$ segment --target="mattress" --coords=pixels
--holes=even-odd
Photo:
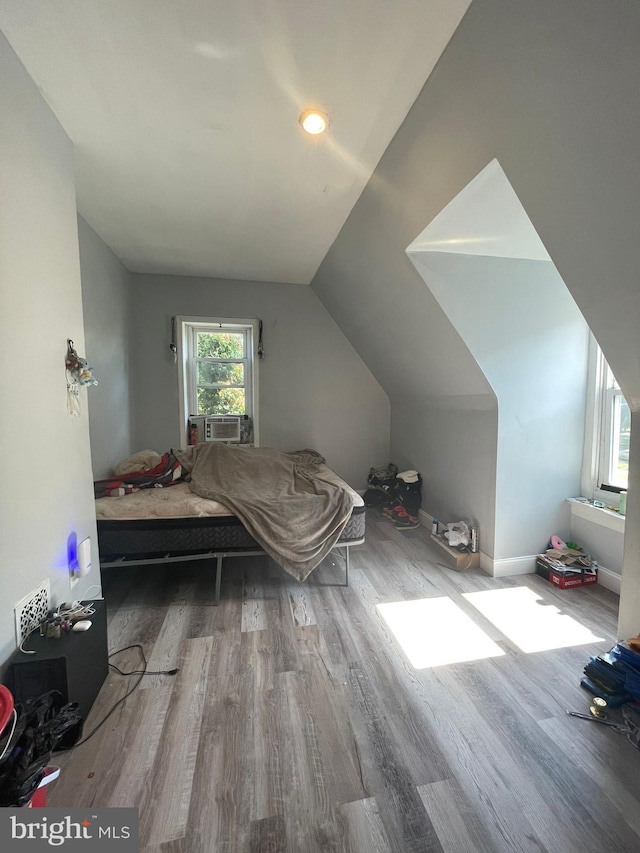
[[[185,482],[177,485],[160,489],[145,489],[129,495],[96,499],[96,510],[99,552],[102,565],[128,559],[135,560],[194,555],[210,552],[262,551],[261,545],[250,535],[236,516],[232,515],[224,505],[195,495]],[[344,547],[364,541],[365,530],[365,508],[363,498],[323,464],[323,474],[349,490],[354,504],[351,515],[335,547]]]

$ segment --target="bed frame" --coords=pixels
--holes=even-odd
[[[97,520],[97,527],[101,569],[126,565],[130,566],[162,563],[185,562],[195,560],[215,560],[216,566],[215,595],[214,605],[219,604],[223,562],[225,558],[262,555],[266,553],[262,547],[248,532],[237,517],[232,516],[216,517],[144,519],[127,521]],[[344,550],[345,566],[345,581],[344,586],[348,586],[350,548],[364,543],[365,523],[365,506],[355,507],[339,539],[331,550]]]

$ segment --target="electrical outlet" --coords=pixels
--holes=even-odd
[[[79,579],[90,571],[92,566],[91,553],[91,540],[89,536],[78,544],[74,533],[68,543],[68,559],[70,590],[76,585]]]

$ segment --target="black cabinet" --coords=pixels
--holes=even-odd
[[[11,691],[16,702],[23,702],[50,690],[60,690],[65,702],[77,702],[82,718],[86,719],[108,673],[108,651],[105,601],[86,602],[96,610],[89,618],[93,624],[86,632],[66,632],[58,639],[42,637],[36,631],[24,644],[26,649],[33,650],[35,654],[27,655],[17,650],[8,660],[3,682]]]

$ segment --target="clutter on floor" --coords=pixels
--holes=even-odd
[[[591,656],[589,662],[584,669],[584,677],[581,681],[581,686],[593,694],[604,698],[610,707],[619,707],[627,702],[634,701],[640,706],[640,652],[634,650],[631,644],[636,642],[638,638],[618,643],[607,652],[597,656]]]
[[[480,553],[477,551],[473,552],[470,550],[451,547],[441,534],[431,534],[431,541],[437,546],[439,555],[439,562],[456,571],[467,571],[479,568],[480,564]]]
[[[82,731],[82,721],[76,703],[63,704],[60,693],[55,690],[47,692],[24,704],[14,704],[13,696],[7,688],[0,685],[0,720],[3,724],[0,730],[0,807],[19,807],[45,804],[44,786],[57,777],[59,769],[49,763],[52,752],[59,748],[69,748],[75,744]]]
[[[608,651],[597,656],[591,656],[584,670],[584,675],[579,684],[594,697],[588,714],[567,710],[569,715],[609,726],[615,731],[626,736],[635,747],[640,749],[640,635],[634,638],[619,642]],[[609,709],[620,709],[620,715],[609,715]]]
[[[464,521],[452,522],[447,524],[447,530],[442,534],[452,548],[457,548],[460,550],[469,550],[473,552],[477,551],[477,528],[469,525]]]
[[[400,472],[395,464],[391,463],[381,468],[371,468],[367,478],[368,488],[364,495],[364,500],[367,507],[379,507],[397,530],[412,530],[421,526],[419,515],[421,504],[421,496],[422,478],[418,471],[412,469]]]
[[[597,583],[598,575],[598,564],[595,560],[574,542],[565,542],[556,535],[552,535],[545,553],[537,555],[536,562],[536,573],[553,584],[562,589],[588,585]]]
[[[416,529],[421,526],[420,516],[422,479],[419,472],[412,469],[400,472],[397,465],[390,463],[385,466],[370,469],[367,479],[368,487],[364,495],[364,500],[367,507],[381,509],[383,515],[389,519],[396,529],[404,531]],[[470,522],[462,521],[442,525],[434,517],[431,529],[431,539],[437,547],[439,562],[457,571],[465,571],[479,567],[480,561],[478,542],[478,528]]]
[[[446,525],[441,525],[438,519],[433,518],[431,540],[437,546],[440,559],[445,565],[457,571],[467,571],[478,568],[480,564],[480,558],[478,542],[478,528],[464,521],[451,522]]]

